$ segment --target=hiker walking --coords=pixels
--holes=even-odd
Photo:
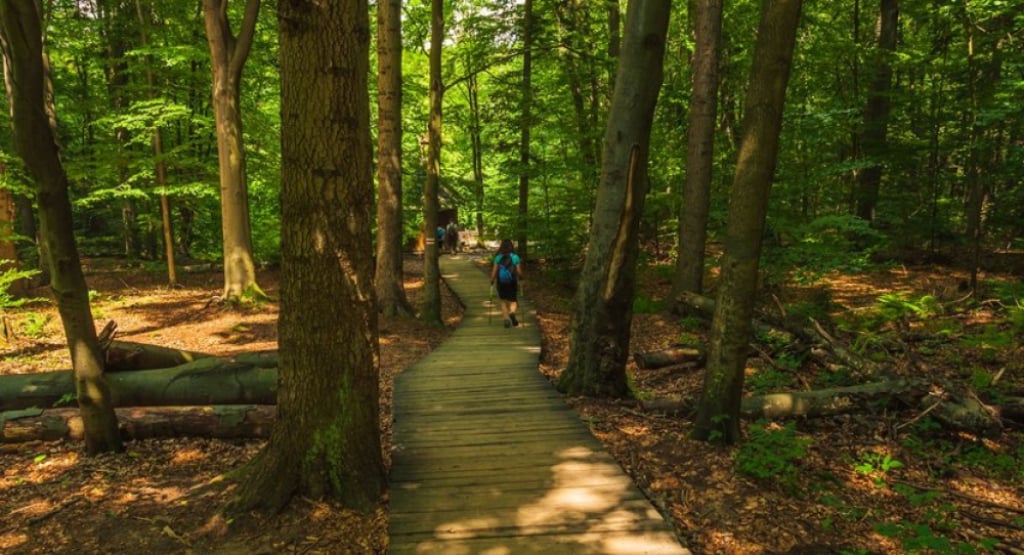
[[[522,267],[520,257],[514,252],[512,240],[506,239],[501,242],[498,252],[495,256],[490,274],[490,284],[496,285],[505,327],[518,326],[519,322],[516,316],[519,282],[522,278]]]
[[[449,222],[445,232],[445,240],[446,240],[449,253],[453,255],[457,253],[459,245],[459,229],[457,224],[454,220]]]

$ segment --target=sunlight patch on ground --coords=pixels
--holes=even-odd
[[[195,448],[177,450],[170,461],[171,464],[178,465],[182,465],[199,462],[207,459],[208,455],[202,450]]]
[[[34,455],[26,453],[26,461],[24,465],[16,465],[4,470],[5,478],[0,484],[0,490],[27,484],[39,484],[57,480],[79,463],[80,458],[78,452],[69,452],[52,455],[48,455],[37,463],[33,459]],[[15,475],[19,479],[11,479]]]

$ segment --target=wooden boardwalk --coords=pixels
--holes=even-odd
[[[686,554],[664,520],[538,370],[541,335],[528,302],[518,310],[522,326],[505,330],[496,298],[491,306],[487,276],[474,265],[470,255],[442,256],[441,273],[466,308],[461,325],[444,344],[396,378],[390,504],[390,553],[515,555],[521,553],[565,554],[614,553]]]

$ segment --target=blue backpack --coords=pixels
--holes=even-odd
[[[513,269],[512,258],[510,254],[506,254],[500,264],[499,262],[498,279],[499,283],[511,283],[515,281],[515,275]]]

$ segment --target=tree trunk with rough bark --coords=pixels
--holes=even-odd
[[[696,36],[696,50],[694,55],[693,92],[690,98],[687,149],[686,177],[678,221],[677,240],[677,257],[672,284],[673,297],[682,292],[702,293],[711,184],[713,175],[714,136],[716,123],[722,15],[722,0],[699,0],[697,7]]]
[[[559,381],[559,389],[571,395],[583,395],[621,397],[628,393],[625,366],[628,358],[637,255],[638,227],[649,185],[647,174],[648,150],[654,110],[660,88],[670,4],[667,0],[640,0],[630,4],[626,22],[624,43],[615,92],[605,137],[601,179],[586,258],[574,300],[569,361]]]
[[[84,426],[85,447],[88,454],[123,450],[113,404],[103,373],[104,368],[90,307],[88,293],[73,232],[71,204],[68,194],[68,181],[59,155],[52,106],[48,109],[45,90],[46,74],[43,61],[41,15],[34,1],[0,0],[0,31],[16,148],[35,182],[42,237],[46,247],[47,262],[52,271],[51,284],[70,351],[76,391]]]
[[[408,317],[414,314],[404,290],[403,278],[402,127],[402,87],[401,0],[380,0],[377,11],[378,65],[378,186],[375,285],[380,314],[385,318]]]
[[[426,177],[423,195],[423,215],[425,229],[424,270],[424,285],[419,317],[428,324],[441,326],[441,311],[440,272],[438,262],[442,247],[438,240],[436,232],[439,222],[440,157],[441,151],[442,103],[443,92],[441,63],[444,28],[443,0],[431,0],[431,43],[429,53],[429,117],[427,135]]]
[[[347,2],[278,2],[281,80],[282,206],[282,256],[280,289],[278,414],[267,446],[239,473],[240,487],[232,509],[278,511],[296,495],[335,499],[350,508],[366,512],[377,506],[385,486],[380,433],[378,324],[374,286],[371,227],[374,193],[368,91],[370,25],[366,0]]]
[[[898,0],[880,0],[879,15],[877,30],[877,48],[874,62],[871,66],[874,76],[871,81],[863,118],[863,131],[860,140],[862,151],[869,164],[857,174],[856,213],[859,218],[873,223],[878,201],[883,170],[883,159],[887,150],[887,128],[891,103],[890,96],[892,77],[892,58],[896,50],[898,34]]]
[[[719,290],[709,343],[708,361],[693,437],[700,440],[716,439],[725,443],[732,443],[740,439],[739,413],[745,365],[752,335],[751,319],[754,312],[761,245],[769,193],[776,163],[785,97],[802,0],[771,0],[764,3],[756,42],[745,111],[744,132],[732,189]]]
[[[251,294],[263,295],[257,286],[250,219],[240,99],[242,71],[250,51],[260,4],[260,0],[246,0],[244,15],[237,37],[233,35],[228,15],[229,0],[203,0],[203,12],[213,71],[212,102],[216,124],[219,167],[224,268],[224,300],[236,300]]]

